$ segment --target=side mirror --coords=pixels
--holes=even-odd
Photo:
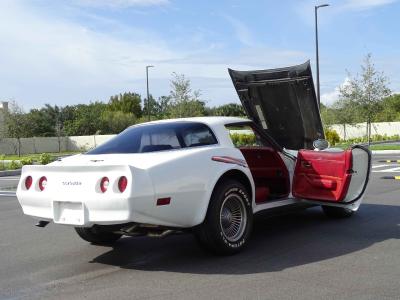
[[[327,148],[329,148],[329,142],[327,140],[323,139],[318,139],[314,141],[313,144],[314,149],[318,151],[323,150]]]

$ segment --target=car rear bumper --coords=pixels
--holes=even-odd
[[[130,207],[131,199],[122,197],[118,199],[114,198],[108,201],[100,201],[105,199],[75,199],[71,200],[61,199],[31,198],[24,196],[19,198],[24,213],[38,219],[47,220],[59,224],[78,226],[90,226],[94,224],[104,225],[124,223],[128,222],[132,220],[131,209]]]
[[[127,195],[126,197],[121,196],[91,198],[77,195],[65,197],[60,196],[56,197],[48,197],[44,195],[29,193],[22,191],[17,192],[17,196],[24,213],[36,219],[48,221],[58,224],[68,225],[78,227],[89,227],[93,225],[112,225],[132,222],[165,226],[186,228],[198,225],[201,221],[201,210],[206,209],[199,200],[201,197],[194,192],[187,192],[182,195],[176,195],[172,197],[169,205],[157,205],[157,200],[153,194],[138,196]]]

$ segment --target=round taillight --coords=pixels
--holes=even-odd
[[[39,180],[39,188],[42,192],[46,187],[47,183],[47,178],[44,176],[42,176]]]
[[[100,184],[100,188],[103,193],[105,193],[107,191],[109,184],[109,179],[107,177],[103,177],[101,180]]]
[[[25,187],[28,191],[29,190],[31,186],[33,181],[31,176],[27,176],[25,179]]]
[[[124,192],[127,186],[128,182],[127,178],[124,176],[123,176],[119,178],[118,183],[118,188],[121,193]]]

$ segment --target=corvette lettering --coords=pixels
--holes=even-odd
[[[78,181],[64,181],[63,180],[62,185],[67,186],[81,186],[82,184],[82,182]]]

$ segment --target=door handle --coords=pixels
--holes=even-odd
[[[303,161],[302,164],[303,167],[307,168],[311,168],[311,163],[306,161]]]

